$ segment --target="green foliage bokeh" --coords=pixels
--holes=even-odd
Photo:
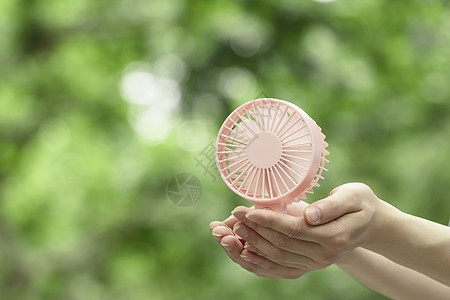
[[[316,120],[327,136],[330,164],[323,184],[309,200],[313,201],[325,196],[335,186],[352,181],[362,181],[371,186],[377,195],[404,211],[444,224],[448,223],[450,208],[448,197],[450,155],[450,7],[446,1],[393,1],[383,0],[320,2],[283,0],[278,1],[116,0],[110,1],[0,0],[0,299],[379,299],[385,298],[362,286],[335,266],[310,273],[296,280],[273,280],[256,277],[235,265],[226,257],[209,232],[208,222],[225,218],[236,205],[249,205],[225,187],[214,168],[214,178],[196,165],[195,159],[214,140],[222,121],[236,106],[262,95],[294,102]],[[198,203],[190,207],[178,207],[169,202],[166,185],[174,175],[183,172],[195,174],[202,183],[203,193]],[[159,98],[148,103],[138,103],[128,98],[136,85],[131,73],[144,79],[141,93],[152,91],[145,87],[152,79]],[[149,113],[151,118],[141,119],[143,113]]]

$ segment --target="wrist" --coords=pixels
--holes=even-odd
[[[360,250],[358,250],[363,248],[358,247],[356,248],[354,248],[346,252],[337,259],[334,263],[336,265],[342,268],[344,268],[352,265],[355,261],[355,257],[357,257]]]
[[[369,226],[365,241],[360,245],[363,247],[375,251],[379,250],[387,245],[391,244],[392,240],[393,234],[400,225],[402,218],[403,212],[402,212],[393,206],[383,200],[379,199],[375,214]]]

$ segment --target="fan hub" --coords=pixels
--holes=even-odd
[[[282,145],[280,140],[277,136],[272,133],[264,131],[262,131],[254,135],[253,139],[249,142],[247,147],[246,152],[248,159],[255,167],[260,168],[269,168],[273,166],[280,160],[282,153]]]

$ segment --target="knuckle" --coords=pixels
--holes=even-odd
[[[366,184],[359,182],[358,183],[354,183],[354,186],[358,191],[363,192],[371,191],[371,188]]]
[[[289,247],[290,243],[290,239],[289,237],[282,234],[278,234],[273,241],[273,244],[277,247],[283,249],[285,249]]]
[[[294,221],[296,222],[291,222],[290,227],[288,232],[288,236],[294,238],[300,237],[302,233],[302,226],[300,221],[299,223],[299,220]]]
[[[333,198],[329,198],[326,202],[325,200],[325,209],[322,209],[322,213],[325,215],[323,216],[326,220],[329,216],[336,216],[337,206],[334,199]]]
[[[275,217],[273,215],[269,214],[265,214],[266,223],[268,226],[269,227],[273,227],[276,222]]]
[[[286,255],[284,251],[280,249],[276,249],[271,255],[276,262],[283,264],[286,260]]]
[[[359,201],[363,198],[365,198],[370,195],[373,195],[373,192],[371,188],[367,185],[363,183],[352,183],[351,187],[352,187],[354,198],[355,201]]]
[[[334,250],[338,250],[338,251],[346,248],[349,243],[350,238],[349,238],[348,234],[342,233],[341,234],[337,234],[332,237],[329,242],[329,247]]]

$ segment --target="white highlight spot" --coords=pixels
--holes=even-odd
[[[247,26],[236,29],[233,33],[231,37],[230,42],[231,47],[236,54],[243,57],[250,57],[256,54],[261,47],[262,41],[260,34],[252,27]]]
[[[243,99],[248,98],[254,95],[256,87],[256,80],[252,73],[247,70],[243,68],[235,67],[231,67],[233,68],[228,68],[221,72],[219,79],[219,87],[223,94],[231,98],[238,99]]]
[[[171,129],[170,112],[164,111],[160,111],[153,109],[147,109],[137,115],[132,125],[141,138],[142,138],[148,142],[155,144],[162,142],[168,135]]]
[[[120,86],[122,96],[126,101],[130,103],[130,123],[139,135],[141,137],[148,142],[154,144],[162,142],[170,133],[172,120],[173,116],[181,97],[179,85],[177,81],[152,71],[150,65],[140,62],[131,62],[125,69],[123,77]],[[160,60],[160,68],[171,65],[172,66],[165,75],[175,74],[179,75],[178,80],[183,77],[178,72],[184,72],[184,64],[174,56],[170,56]]]
[[[183,60],[177,55],[169,54],[158,59],[155,63],[155,72],[159,75],[165,77],[170,78],[180,83],[184,78],[186,74],[186,66]]]
[[[145,66],[125,74],[121,83],[121,89],[122,97],[127,101],[134,104],[146,105],[159,104],[162,102],[168,102],[172,106],[176,106],[180,99],[180,93],[178,85],[174,80],[162,77],[156,76],[146,69],[146,64]]]

